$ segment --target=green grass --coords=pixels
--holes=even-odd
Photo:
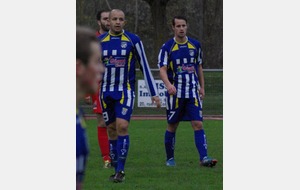
[[[114,172],[114,169],[104,169],[97,140],[96,120],[88,120],[88,129],[87,129],[90,148],[90,153],[85,176],[84,187],[85,190],[128,189],[128,190],[151,189],[155,190],[158,189],[184,189],[219,190],[223,189],[223,121],[214,121],[210,120],[204,121],[204,126],[207,138],[208,146],[208,154],[213,157],[217,158],[219,162],[214,168],[199,167],[198,154],[194,142],[194,134],[189,122],[181,122],[177,131],[176,140],[175,158],[177,166],[172,168],[165,167],[164,135],[166,127],[166,121],[162,120],[146,120],[144,121],[132,120],[129,127],[130,141],[130,147],[125,167],[126,179],[124,183],[116,184],[108,181],[108,177]]]

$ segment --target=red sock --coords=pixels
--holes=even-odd
[[[98,127],[98,143],[100,148],[100,152],[101,150],[103,160],[109,160],[110,162],[109,149],[109,142],[107,132],[107,128],[105,127],[99,127],[98,125],[97,129]]]

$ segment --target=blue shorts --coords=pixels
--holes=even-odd
[[[102,92],[101,97],[101,104],[103,112],[103,117],[106,124],[107,125],[108,125],[116,121],[116,118],[120,118],[128,121],[129,122],[133,111],[134,103],[134,98],[135,96],[134,91],[128,90],[124,90],[126,91],[114,92]]]
[[[181,121],[203,121],[202,112],[202,103],[199,98],[200,97],[192,98],[179,98],[178,99],[176,95],[171,95],[167,94],[166,101],[167,99],[167,120],[169,124],[172,124],[177,123]]]

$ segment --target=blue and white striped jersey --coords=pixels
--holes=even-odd
[[[167,72],[169,81],[174,85],[177,90],[177,98],[197,98],[197,92],[199,83],[198,74],[198,67],[202,62],[202,53],[201,46],[200,42],[190,38],[187,38],[186,42],[182,43],[176,42],[175,38],[172,38],[163,45],[159,53],[158,60],[158,67],[160,68],[167,65]]]
[[[145,82],[149,92],[153,96],[157,96],[158,94],[156,85],[149,67],[148,63],[142,42],[137,35],[128,32],[123,30],[121,34],[117,35],[113,35],[108,32],[98,37],[101,41],[102,55],[102,60],[105,67],[105,71],[104,76],[102,82],[102,92],[124,91],[129,90],[135,91],[135,64],[137,60],[140,65],[140,67],[143,73]]]

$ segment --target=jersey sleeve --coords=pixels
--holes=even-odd
[[[158,68],[160,68],[164,66],[168,66],[168,52],[166,48],[165,43],[160,50],[158,57]]]
[[[203,63],[203,59],[202,61],[203,57],[202,59],[203,54],[200,42],[197,46],[197,53],[198,51],[197,60],[197,65],[199,65]]]
[[[137,53],[136,53],[137,55],[136,56],[140,65],[142,73],[143,73],[146,86],[148,90],[148,91],[151,95],[152,96],[158,96],[158,92],[157,87],[151,72],[144,49],[142,42],[143,41],[138,40],[137,41],[134,45]]]

